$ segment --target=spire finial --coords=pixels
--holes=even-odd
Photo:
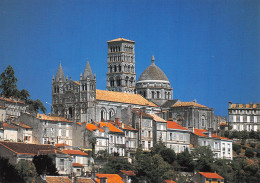
[[[151,61],[152,59],[152,64],[154,64],[155,60],[154,55],[152,55]]]

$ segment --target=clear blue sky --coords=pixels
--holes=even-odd
[[[217,115],[227,115],[228,101],[239,103],[260,102],[260,0],[162,0],[155,1],[147,0],[105,1],[81,0],[0,0],[0,73],[10,64],[15,70],[19,89],[27,88],[33,99],[39,98],[43,102],[51,102],[51,79],[56,73],[59,63],[61,62],[66,76],[71,76],[73,80],[79,80],[80,74],[84,69],[88,57],[93,71],[97,76],[97,89],[105,89],[107,65],[106,66],[107,46],[106,41],[120,37],[136,41],[136,68],[137,78],[151,62],[151,54],[155,55],[155,62],[166,74],[172,85],[174,98],[183,101],[190,101],[197,99],[198,103],[214,108]],[[50,111],[50,106],[46,106]]]

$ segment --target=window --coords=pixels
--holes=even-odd
[[[63,171],[64,171],[64,159],[60,159],[60,170]]]
[[[160,93],[161,92],[157,91],[157,98],[160,98]]]

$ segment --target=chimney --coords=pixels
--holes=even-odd
[[[192,101],[195,103],[197,103],[197,100],[195,99]]]
[[[173,118],[169,118],[168,121],[173,121]]]
[[[188,127],[189,130],[194,133],[194,127]]]
[[[120,120],[120,118],[115,118],[115,125],[118,126],[119,126]]]

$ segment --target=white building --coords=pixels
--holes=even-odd
[[[249,131],[254,130],[252,131],[256,131],[260,130],[260,105],[258,104],[251,103],[249,104],[232,104],[232,102],[229,102],[228,114],[229,116],[229,124],[233,126],[232,130],[242,131],[244,130]]]
[[[190,131],[186,128],[183,127],[176,122],[172,121],[167,121],[167,139],[166,146],[171,149],[173,149],[176,153],[180,153],[184,151],[186,149],[190,150]]]

